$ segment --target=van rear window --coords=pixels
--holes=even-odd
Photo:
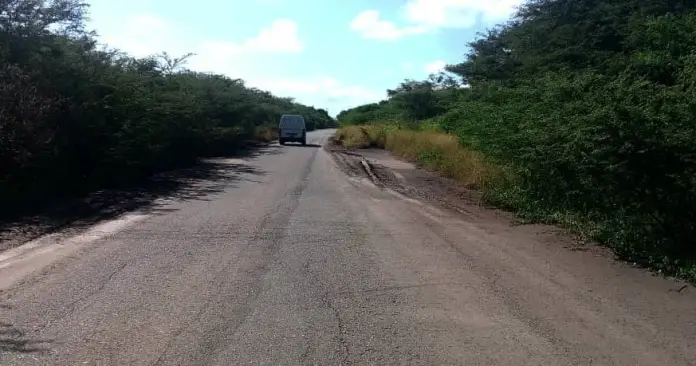
[[[304,119],[300,116],[283,116],[281,119],[280,123],[280,127],[282,128],[299,129],[303,129],[305,125]]]

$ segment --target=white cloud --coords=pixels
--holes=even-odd
[[[111,28],[104,27],[106,34],[100,37],[102,42],[138,57],[143,57],[165,51],[175,57],[191,51],[196,55],[190,59],[187,66],[192,70],[217,73],[245,80],[246,85],[268,91],[279,96],[296,98],[301,103],[314,104],[318,107],[340,110],[347,105],[358,105],[382,99],[387,96],[362,86],[344,84],[331,77],[325,76],[301,77],[286,77],[284,73],[273,76],[271,65],[276,62],[264,55],[271,53],[297,54],[304,50],[304,46],[298,36],[297,23],[288,19],[278,19],[260,31],[252,38],[240,41],[222,40],[201,40],[190,38],[186,29],[169,23],[163,19],[150,15],[135,15]]]
[[[433,62],[426,65],[425,64],[424,70],[430,74],[435,73],[437,73],[444,70],[445,65],[446,67],[446,62],[441,60],[438,60]]]
[[[394,40],[410,35],[420,34],[435,31],[441,28],[468,28],[474,26],[480,20],[487,23],[502,21],[511,16],[517,6],[525,0],[409,0],[404,7],[404,18],[408,25],[398,26],[392,22],[380,19],[378,11],[369,10],[359,13],[350,25],[351,29],[358,32],[365,38],[371,39]]]
[[[116,34],[102,36],[103,41],[113,47],[118,48],[136,56],[147,56],[165,49],[171,53],[184,53],[177,45],[177,33],[178,29],[162,19],[151,15],[137,15],[127,20],[125,26],[118,30]],[[221,59],[235,54],[254,53],[298,53],[304,51],[304,45],[298,37],[297,25],[294,21],[287,19],[275,19],[268,28],[262,28],[255,37],[239,42],[214,40],[204,41],[199,44],[195,53],[203,55],[217,53]]]
[[[350,85],[342,83],[332,77],[322,76],[317,76],[306,78],[252,78],[247,85],[271,92],[275,95],[283,97],[292,97],[303,103],[326,109],[334,116],[339,112],[347,108],[386,99],[386,92],[380,92],[357,85]]]
[[[350,29],[358,32],[365,38],[370,39],[395,40],[407,35],[419,34],[427,31],[427,27],[419,26],[397,27],[394,23],[387,21],[381,20],[379,16],[379,12],[375,10],[367,10],[358,14],[350,24]]]
[[[244,42],[240,47],[240,51],[261,52],[270,52],[293,53],[304,51],[304,44],[298,39],[297,25],[293,20],[285,19],[278,19],[273,22],[269,28],[262,29],[257,36]]]
[[[404,62],[400,65],[401,67],[401,69],[405,71],[409,71],[413,69],[414,68],[414,64],[411,62]]]
[[[369,89],[359,86],[346,85],[331,77],[321,76],[320,77],[302,78],[262,78],[250,80],[249,85],[264,90],[268,90],[280,96],[307,96],[320,97],[330,100],[341,100],[348,103],[359,104],[376,101],[386,97],[383,93],[379,93]]]
[[[112,47],[117,48],[137,57],[144,57],[159,52],[162,46],[169,43],[172,27],[165,21],[157,17],[149,15],[139,15],[131,18],[126,21],[116,34],[107,34],[102,36],[102,41]],[[174,50],[167,50],[173,53]]]
[[[467,28],[475,25],[479,17],[485,22],[492,22],[504,20],[511,16],[516,6],[520,5],[524,1],[520,0],[410,0],[406,5],[406,17],[408,21],[434,28],[446,27],[457,28]]]
[[[236,42],[213,40],[204,41],[199,44],[194,56],[189,63],[190,67],[194,69],[217,72],[229,75],[241,72],[238,61],[242,56],[254,54],[283,53],[298,53],[304,51],[304,46],[297,36],[297,26],[293,21],[285,20],[277,20],[269,27],[261,30],[257,36],[240,43]]]

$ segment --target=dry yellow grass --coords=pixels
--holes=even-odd
[[[339,141],[347,148],[364,148],[373,147],[384,148],[386,137],[386,127],[381,125],[369,125],[365,126],[348,126],[338,130],[336,136]]]
[[[483,188],[494,179],[499,177],[500,171],[493,165],[486,161],[480,153],[468,150],[461,146],[457,137],[445,133],[430,131],[420,131],[392,130],[383,125],[371,125],[367,126],[350,126],[340,129],[337,134],[337,139],[347,147],[352,148],[378,147],[390,150],[394,155],[410,161],[416,162],[424,168],[441,174],[471,188]]]
[[[278,138],[278,133],[277,129],[273,126],[269,125],[263,125],[261,126],[257,126],[255,130],[254,137],[256,140],[264,142],[269,142],[274,140]]]

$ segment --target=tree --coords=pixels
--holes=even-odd
[[[182,71],[184,67],[187,63],[189,58],[196,55],[193,53],[187,53],[179,57],[174,57],[170,56],[167,52],[163,52],[155,56],[158,63],[158,69],[166,75],[167,75],[170,81],[173,75],[177,72]]]
[[[696,179],[696,121],[693,112],[696,107],[696,2],[679,0],[531,0],[524,3],[510,20],[481,34],[469,44],[463,61],[444,68],[456,76],[457,83],[470,85],[466,90],[432,75],[423,81],[407,80],[389,92],[389,101],[353,108],[338,115],[341,121],[371,121],[380,113],[392,113],[400,118],[431,124],[435,121],[442,130],[456,134],[465,146],[485,154],[489,160],[503,167],[509,178],[486,194],[492,201],[517,210],[521,215],[534,220],[569,222],[615,249],[618,254],[672,273],[689,262],[692,280],[696,275]]]
[[[87,3],[76,0],[3,0],[0,4],[0,31],[9,33],[36,34],[54,31],[64,34],[81,34],[83,30],[85,13],[88,7]]]
[[[326,111],[303,105],[290,98],[280,98],[266,91],[247,87],[243,80],[210,73],[193,72],[184,67],[193,53],[175,57],[164,52],[147,58],[135,58],[117,50],[99,48],[93,34],[84,32],[84,16],[88,5],[75,0],[5,0],[0,3],[0,155],[0,197],[7,208],[30,207],[29,203],[49,202],[52,197],[81,193],[107,185],[128,183],[162,170],[191,163],[200,157],[223,154],[240,147],[247,139],[272,139],[281,114],[296,112],[308,115],[312,126],[325,126],[332,120]]]

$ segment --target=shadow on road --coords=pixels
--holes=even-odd
[[[13,324],[0,321],[0,356],[4,353],[33,353],[44,352],[48,350],[47,344],[53,343],[53,340],[30,339],[25,332],[16,328]],[[0,309],[9,310],[13,307],[0,303]]]
[[[262,155],[283,153],[280,146],[263,146],[247,150],[228,157],[219,157],[204,159],[194,166],[158,174],[139,184],[124,188],[97,191],[82,197],[78,197],[54,203],[43,209],[17,217],[0,220],[0,252],[43,235],[60,230],[66,227],[77,228],[90,226],[100,221],[111,219],[123,213],[136,210],[151,213],[165,213],[172,210],[165,209],[157,201],[164,199],[171,201],[210,200],[211,196],[235,185],[235,183],[244,180],[255,182],[254,178],[266,174],[252,164],[256,157]]]
[[[27,335],[22,331],[16,328],[11,324],[0,321],[0,353],[10,352],[17,353],[33,353],[44,352],[48,350],[46,346],[54,341],[50,340],[28,339]]]
[[[310,148],[318,148],[322,147],[321,145],[317,144],[311,144],[309,143],[305,145],[297,144],[292,144],[288,143],[285,145],[282,146],[285,147],[291,147]]]

